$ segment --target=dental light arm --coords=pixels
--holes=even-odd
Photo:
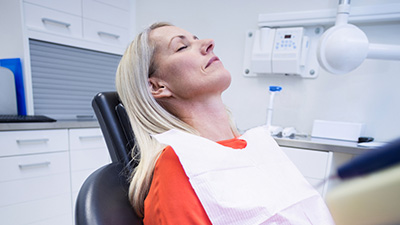
[[[350,0],[339,0],[339,4],[337,14],[335,25],[326,31],[322,36],[319,42],[317,52],[318,63],[327,71],[334,74],[342,74],[347,73],[357,68],[366,58],[375,59],[400,60],[400,46],[396,45],[389,45],[369,43],[368,38],[362,30],[352,24],[348,24],[348,20],[350,9]]]

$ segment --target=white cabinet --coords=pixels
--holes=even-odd
[[[304,176],[309,183],[322,195],[324,194],[324,187],[323,182],[325,177],[329,176],[328,162],[331,160],[332,154],[328,152],[316,151],[300,149],[284,147],[281,148],[297,167]]]
[[[33,222],[39,222],[43,224],[49,223],[56,220],[58,224],[70,225],[72,221],[69,160],[68,153],[68,141],[67,130],[47,130],[45,131],[20,131],[0,132],[0,141],[2,145],[0,153],[0,216],[2,224],[11,224],[16,225],[29,224]]]
[[[105,142],[100,129],[96,128],[86,128],[84,129],[70,129],[69,132],[70,148],[71,170],[71,188],[72,194],[73,212],[75,212],[75,202],[81,186],[88,176],[97,169],[111,162],[110,156],[106,147]]]
[[[47,8],[57,11],[78,16],[82,16],[82,7],[81,0],[67,0],[69,1],[61,0],[23,0],[24,2],[29,3],[33,5],[44,6]]]
[[[326,151],[322,151],[307,149],[303,149],[288,147],[280,147],[292,161],[310,184],[324,197],[329,189],[336,185],[337,185],[338,181],[333,181],[327,179],[336,172],[338,166],[351,159],[353,155],[349,154],[332,152]]]
[[[22,131],[17,131],[1,132],[0,139],[1,146],[0,156],[8,156],[28,154],[41,153],[60,151],[67,151],[68,147],[67,130],[62,129],[48,131],[48,130]]]
[[[129,28],[128,22],[130,18],[128,9],[129,9],[129,2],[127,2],[119,8],[118,8],[107,3],[103,3],[99,1],[93,0],[82,0],[83,16],[84,19],[87,19],[100,22],[100,23],[112,25],[117,26],[123,28]]]
[[[46,225],[72,225],[77,193],[85,179],[95,170],[111,161],[100,128],[84,128],[80,129],[56,129],[21,131],[0,131],[0,142],[2,146],[0,150],[0,212],[1,224],[23,225],[27,224]]]
[[[99,1],[93,0],[74,0],[70,1],[56,0],[24,0],[23,8],[25,17],[25,24],[28,36],[30,38],[95,50],[119,54],[122,54],[129,42],[129,37],[131,25],[130,18],[130,2],[125,0],[112,1],[106,0]]]
[[[83,36],[84,34],[85,39],[96,42],[100,42],[110,44],[122,46],[126,47],[129,41],[129,34],[128,29],[123,28],[112,25],[107,24],[103,24],[96,21],[88,20],[84,19],[83,23],[84,31]]]
[[[123,9],[127,9],[125,8],[129,5],[129,1],[132,1],[130,0],[97,0],[95,1],[100,2],[106,4],[111,5],[118,8]]]
[[[61,35],[72,38],[78,38],[82,37],[82,26],[81,17],[76,15],[66,13],[43,7],[34,4],[26,3],[24,5],[25,23],[28,29],[31,30],[41,32],[46,32],[55,35]]]
[[[126,46],[129,41],[129,24],[130,16],[128,11],[125,10],[129,8],[129,2],[126,2],[124,6],[126,8],[118,8],[108,4],[93,0],[82,0],[83,12],[83,37],[86,39],[97,42]]]

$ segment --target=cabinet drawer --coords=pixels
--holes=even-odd
[[[105,148],[106,150],[106,146],[101,130],[98,128],[91,128],[89,129],[70,129],[69,131],[70,145],[70,149],[73,150],[85,149],[98,148]]]
[[[48,8],[67,13],[79,16],[83,15],[82,14],[82,7],[81,0],[67,0],[69,1],[61,0],[24,0],[24,2],[28,2],[33,4],[42,6],[46,8]]]
[[[101,23],[85,19],[83,21],[84,33],[83,35],[85,39],[86,39],[97,42],[101,42],[107,44],[117,45],[122,46],[125,48],[128,44],[129,40],[129,36],[128,29],[118,27],[111,25]]]
[[[4,224],[21,225],[32,224],[33,221],[44,221],[44,223],[37,223],[40,224],[44,224],[50,220],[59,220],[56,218],[72,218],[71,205],[71,194],[64,194],[62,195],[56,196],[49,198],[42,199],[37,201],[26,202],[19,204],[12,205],[5,207],[0,208],[0,213],[1,223]],[[73,219],[69,219],[61,223],[54,223],[57,224],[71,224]]]
[[[130,7],[129,0],[97,0],[95,1],[99,2],[113,6],[127,11]]]
[[[297,167],[300,171],[306,178],[323,179],[327,176],[327,168],[330,156],[331,155],[327,152],[300,149],[284,147],[281,148]]]
[[[325,180],[321,179],[307,178],[306,179],[311,185],[312,186],[317,190],[319,194],[324,197],[324,188],[323,181]]]
[[[14,131],[0,132],[0,142],[2,145],[0,152],[0,156],[6,156],[27,154],[49,152],[64,151],[68,150],[68,133],[66,129],[62,129],[58,130],[46,130],[24,131]]]
[[[106,24],[117,26],[121,28],[129,29],[129,23],[130,19],[129,14],[129,9],[124,10],[93,0],[82,0],[83,14],[83,18],[92,20]]]
[[[73,193],[78,193],[81,187],[85,181],[96,169],[91,169],[89,170],[85,170],[71,173],[71,190],[73,195],[75,194]]]
[[[71,225],[76,224],[71,221],[74,221],[69,214],[63,214],[65,215],[54,217],[55,218],[50,218],[40,221],[33,223],[28,224],[30,225]]]
[[[25,18],[25,22],[27,27],[32,30],[36,30],[66,36],[78,38],[82,38],[82,21],[81,17],[53,10],[38,6],[28,3],[24,3]]]
[[[3,207],[26,202],[35,201],[59,195],[71,193],[70,188],[70,181],[69,172],[49,176],[32,178],[27,179],[4,182],[0,183],[0,208]]]
[[[22,156],[8,157],[0,158],[0,182],[25,179],[45,176],[52,175],[69,172],[69,159],[68,152],[67,151],[63,152],[32,155]]]
[[[72,151],[70,152],[71,164],[71,170],[72,172],[90,169],[96,169],[108,163],[111,161],[108,152],[105,148],[100,148],[96,149],[92,149],[80,150]]]

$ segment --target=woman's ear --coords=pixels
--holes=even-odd
[[[148,79],[149,87],[150,91],[154,98],[156,99],[160,99],[170,97],[172,94],[168,88],[164,83],[163,81],[156,77],[151,77]]]

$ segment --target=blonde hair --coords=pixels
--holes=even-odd
[[[132,160],[140,162],[131,175],[131,180],[129,190],[129,199],[135,211],[139,216],[143,217],[144,209],[144,201],[149,191],[155,165],[158,158],[165,146],[156,141],[151,135],[165,132],[171,129],[179,129],[194,134],[199,134],[196,130],[167,111],[157,103],[150,92],[148,78],[157,69],[154,60],[154,56],[156,49],[155,43],[148,38],[151,31],[160,27],[168,26],[172,26],[171,24],[162,22],[153,24],[141,33],[137,35],[133,42],[129,45],[122,58],[118,67],[116,75],[116,86],[118,94],[128,113],[136,141],[137,154],[132,150]],[[236,131],[232,123],[231,125],[234,131]]]

